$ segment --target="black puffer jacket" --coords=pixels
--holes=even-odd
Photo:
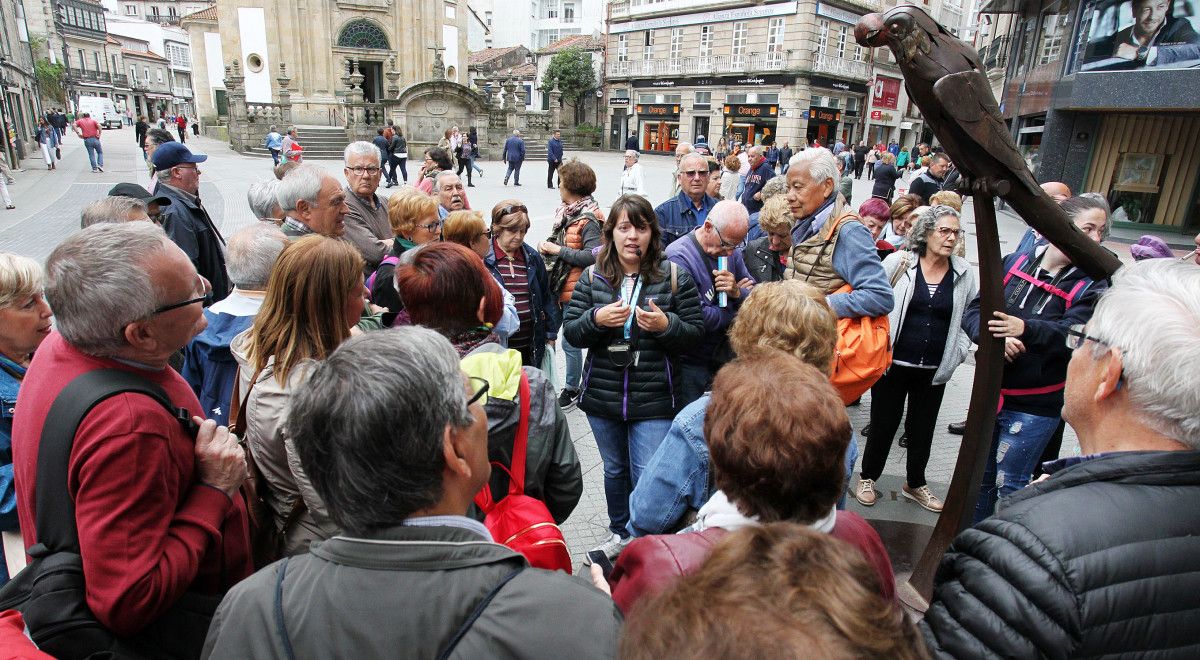
[[[599,327],[594,320],[594,310],[620,299],[620,282],[613,285],[592,268],[585,269],[576,285],[569,306],[565,311],[564,333],[567,341],[574,346],[589,349],[578,406],[586,413],[614,419],[635,420],[673,418],[678,409],[678,369],[675,358],[700,341],[704,332],[698,291],[694,282],[685,269],[676,267],[676,291],[672,294],[671,269],[667,260],[659,265],[661,278],[659,282],[643,284],[635,305],[645,310],[649,296],[655,297],[656,305],[669,317],[668,329],[658,334],[641,331],[633,321],[637,339],[632,349],[640,354],[636,364],[624,369],[618,368],[609,357],[608,345],[623,337],[623,329]]]
[[[959,534],[942,560],[935,579],[934,597],[921,627],[933,655],[955,658],[1120,657],[1196,658],[1200,648],[1200,506],[1200,451],[1112,453],[1081,462],[1013,495],[1000,513]]]

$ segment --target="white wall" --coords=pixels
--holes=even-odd
[[[446,49],[443,53],[443,58],[446,68],[454,67],[455,71],[455,76],[450,79],[454,82],[465,80],[466,72],[461,69],[459,62],[459,41],[458,37],[459,31],[456,26],[444,24],[442,30],[442,44]]]
[[[238,25],[241,54],[240,64],[245,80],[246,101],[268,103],[273,101],[270,74],[272,70],[268,52],[265,24],[265,10],[261,8],[238,8]],[[257,72],[251,71],[247,64],[247,57],[251,54],[256,54],[262,59],[263,65],[261,70]]]
[[[209,95],[211,106],[215,109],[215,96],[211,90],[224,89],[224,69],[222,43],[220,34],[216,32],[203,32],[205,59],[204,67],[206,66],[209,84],[209,90],[195,90],[195,94],[205,93]]]

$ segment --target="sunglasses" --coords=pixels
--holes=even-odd
[[[522,205],[510,205],[503,207],[500,211],[500,217],[507,216],[516,213],[523,213],[528,214],[528,210],[526,206]]]
[[[695,170],[681,171],[680,174],[686,177],[691,178],[696,178],[702,176],[707,176],[710,172],[706,169],[702,170]]]

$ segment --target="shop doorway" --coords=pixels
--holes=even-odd
[[[642,122],[641,135],[641,147],[643,152],[654,152],[673,153],[678,143],[679,135],[679,121],[652,120]]]
[[[696,141],[699,142],[702,136],[710,146],[714,141],[709,137],[710,117],[696,117],[694,121],[694,130],[693,135]]]
[[[624,108],[619,109],[614,109],[610,124],[610,141],[609,148],[615,150],[623,150],[628,132],[628,117]]]

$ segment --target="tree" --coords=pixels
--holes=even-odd
[[[66,97],[63,84],[64,68],[62,64],[52,63],[46,59],[38,59],[35,63],[35,79],[44,99],[62,103],[66,101]]]
[[[564,49],[553,56],[542,79],[541,91],[548,92],[557,85],[563,101],[572,104],[578,114],[579,102],[583,97],[597,87],[591,53],[575,46]]]

